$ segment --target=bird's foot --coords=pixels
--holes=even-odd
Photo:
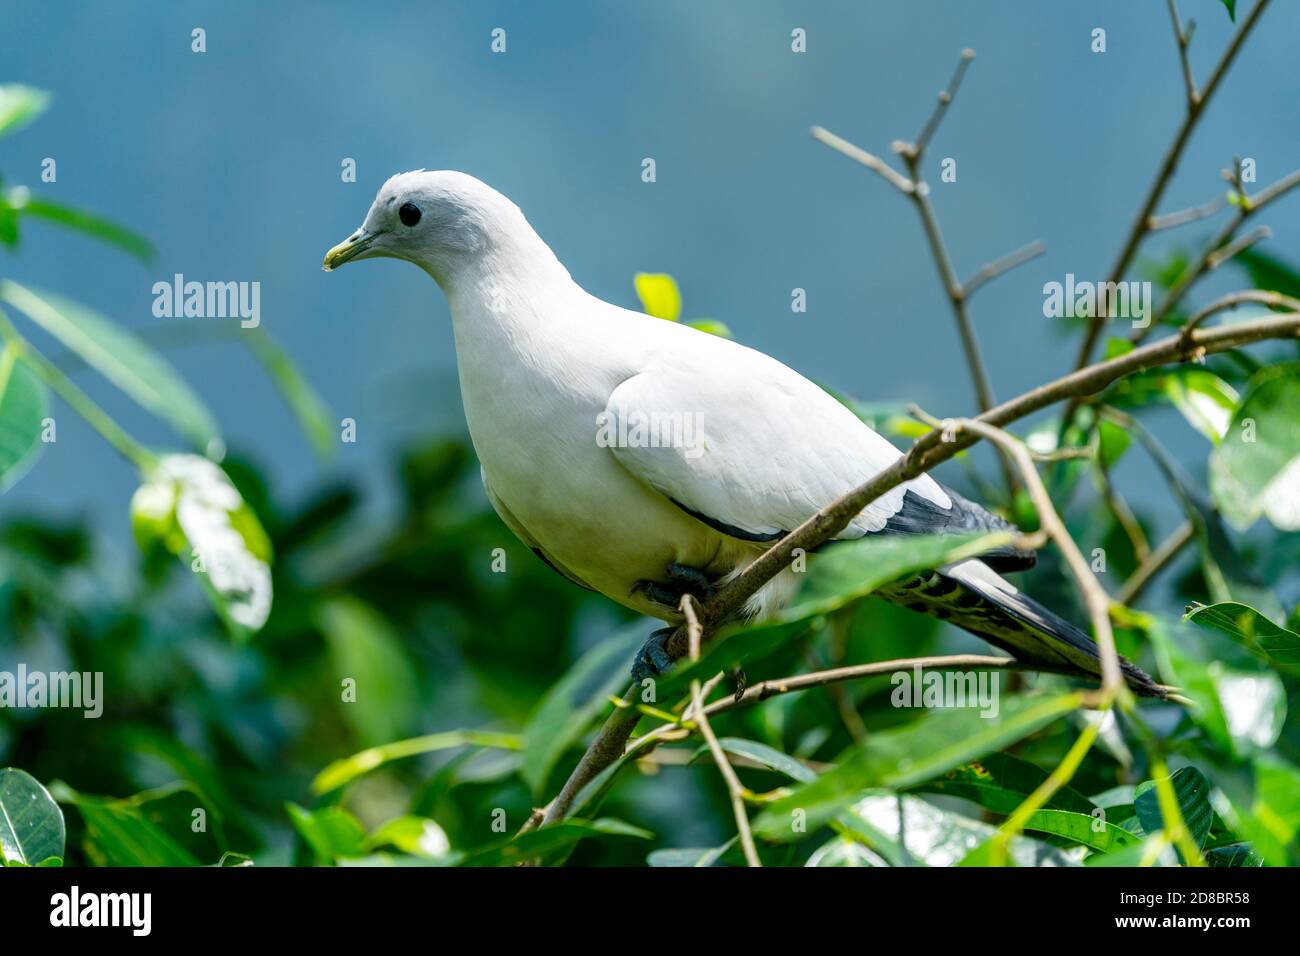
[[[698,602],[706,602],[712,597],[716,589],[713,581],[701,570],[672,562],[666,569],[667,581],[658,581],[643,579],[636,581],[630,590],[630,594],[644,593],[654,603],[676,610],[680,607],[683,594],[691,594]]]
[[[637,682],[661,675],[669,669],[673,662],[667,650],[667,641],[675,631],[675,627],[665,627],[653,631],[636,653],[631,671],[633,679]]]

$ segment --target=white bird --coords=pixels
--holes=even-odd
[[[324,257],[326,271],[355,259],[390,257],[411,261],[434,278],[450,303],[464,410],[488,497],[509,530],[560,574],[638,612],[676,624],[681,593],[704,595],[758,557],[771,542],[898,459],[900,452],[827,392],[773,358],[732,341],[603,302],[580,287],[510,199],[460,171],[418,171],[395,175],[382,185],[361,227]],[[1092,676],[1099,672],[1096,646],[1083,632],[1026,596],[995,572],[1032,567],[1033,553],[1007,549],[930,572],[876,593],[898,603],[951,621],[1022,659],[1048,668]],[[840,538],[886,533],[952,533],[1011,528],[1006,522],[924,475],[885,494],[857,515]],[[759,590],[744,608],[748,616],[766,617],[792,599],[799,578],[788,568]],[[672,663],[662,647],[668,629],[656,632],[637,656],[636,675],[661,671]],[[1148,676],[1124,660],[1126,679],[1141,693],[1163,695]]]

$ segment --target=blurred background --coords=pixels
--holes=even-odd
[[[151,238],[158,255],[147,265],[57,228],[26,227],[20,248],[0,256],[0,274],[77,299],[138,333],[169,323],[152,315],[153,284],[182,272],[188,281],[260,281],[262,321],[338,419],[355,418],[358,440],[319,460],[278,391],[245,348],[206,339],[167,347],[166,356],[214,409],[231,453],[225,466],[264,522],[276,548],[276,611],[255,647],[231,645],[191,584],[141,561],[132,540],[127,506],[139,478],[80,418],[60,414],[58,441],[0,504],[7,547],[48,560],[48,569],[9,570],[0,659],[105,670],[108,684],[130,690],[104,721],[50,713],[0,722],[0,760],[94,793],[127,794],[209,765],[208,796],[227,810],[227,843],[289,856],[288,832],[269,822],[325,762],[365,745],[464,725],[517,728],[578,654],[625,621],[620,609],[571,587],[532,559],[486,508],[462,420],[447,306],[435,284],[410,265],[384,260],[326,276],[320,258],[360,223],[378,186],[392,173],[419,167],[464,169],[511,196],[581,284],[604,299],[636,309],[635,272],[671,272],[681,286],[685,318],[718,318],[742,341],[865,403],[918,402],[935,415],[966,414],[975,404],[953,321],[913,208],[878,177],[811,139],[815,123],[887,157],[891,140],[914,137],[967,45],[979,54],[926,159],[938,214],[961,276],[1037,237],[1049,251],[980,290],[971,308],[998,397],[1009,397],[1070,368],[1078,345],[1066,323],[1042,317],[1044,282],[1104,278],[1183,110],[1183,87],[1164,3],[861,2],[455,3],[22,3],[0,0],[0,79],[51,91],[52,108],[33,126],[0,142],[0,172],[12,183],[103,214]],[[1296,165],[1299,6],[1275,4],[1199,126],[1161,210],[1198,204],[1225,191],[1219,173],[1236,154],[1256,160],[1260,188]],[[417,802],[454,832],[457,812],[495,800],[525,814],[530,795],[504,779],[510,754],[485,750],[418,784]],[[1117,476],[1142,517],[1166,531],[1180,519],[1146,459],[1129,455]],[[1191,61],[1204,78],[1234,30],[1218,0],[1182,0],[1182,16],[1198,20]],[[168,429],[91,373],[76,381],[146,445],[176,446]],[[649,822],[689,846],[726,833],[726,815],[685,812],[687,793]],[[1285,260],[1300,259],[1300,201],[1281,201],[1266,216],[1277,238],[1260,247]],[[1203,473],[1204,439],[1169,408],[1152,415],[1171,451]],[[336,707],[334,675],[370,668],[385,693],[351,710]],[[372,821],[409,801],[414,783],[374,777],[362,803]],[[1143,250],[1153,263],[1202,242],[1214,227],[1198,224],[1157,236]],[[1198,302],[1245,284],[1231,265],[1197,288]],[[508,549],[510,574],[490,573],[494,547]],[[938,163],[956,158],[957,182],[939,183]],[[57,183],[39,182],[44,158],[57,160]],[[1093,28],[1106,28],[1107,52],[1089,51]],[[791,313],[793,288],[807,290],[807,313]],[[795,27],[807,30],[807,53],[790,52]],[[506,30],[506,53],[491,53],[491,30]],[[657,182],[641,182],[643,158],[656,160]],[[194,28],[206,30],[206,53],[190,52]],[[356,160],[356,183],[340,179],[346,158]],[[976,494],[954,464],[947,480]]]

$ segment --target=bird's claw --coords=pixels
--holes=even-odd
[[[697,601],[706,602],[712,597],[716,589],[712,580],[699,569],[671,562],[666,568],[666,581],[658,581],[646,579],[637,580],[631,587],[629,594],[644,593],[652,602],[668,608],[679,609],[683,594],[691,594]]]
[[[632,678],[638,682],[661,675],[672,666],[673,661],[667,650],[667,642],[676,628],[666,627],[654,631],[637,651],[631,670]]]

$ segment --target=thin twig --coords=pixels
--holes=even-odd
[[[1148,221],[1147,230],[1151,232],[1160,231],[1213,216],[1228,203],[1225,196],[1221,195],[1200,205],[1157,216],[1153,215]]]
[[[1247,303],[1261,304],[1275,308],[1300,311],[1300,300],[1274,291],[1253,289],[1240,291],[1224,295],[1192,315],[1180,332],[1180,338],[1185,342],[1189,342],[1194,332],[1209,318],[1217,314]]]
[[[1206,261],[1206,272],[1214,271],[1224,262],[1229,260],[1245,249],[1261,241],[1271,238],[1273,231],[1266,225],[1262,225],[1248,233],[1238,237],[1233,241],[1208,254]]]
[[[1189,21],[1189,27],[1186,32],[1182,27],[1175,0],[1166,0],[1176,40],[1184,78],[1188,106],[1189,110],[1194,109],[1199,105],[1200,95],[1196,88],[1189,57],[1189,47],[1194,21]]]
[[[1194,537],[1195,531],[1192,521],[1184,520],[1173,533],[1150,553],[1121,587],[1116,597],[1117,603],[1131,607],[1155,576],[1169,564]]]
[[[1129,267],[1141,242],[1148,232],[1148,225],[1175,170],[1191,134],[1251,31],[1271,0],[1258,0],[1216,65],[1195,103],[1189,105],[1126,238],[1108,279],[1111,284],[1121,281]],[[1089,364],[1097,341],[1109,316],[1099,315],[1093,318],[1085,333],[1075,365],[1077,369]],[[1075,405],[1067,410],[1066,426],[1073,417]]]
[[[891,489],[926,472],[977,442],[980,436],[969,433],[958,434],[953,442],[942,442],[940,431],[932,431],[917,441],[912,448],[884,470],[824,508],[774,544],[723,587],[701,608],[701,623],[707,633],[736,612],[759,588],[794,561],[796,550],[805,553],[840,533],[858,513]],[[1266,339],[1300,338],[1300,311],[1233,324],[1196,330],[1186,343],[1180,336],[1171,336],[1134,349],[1123,355],[1080,369],[1016,397],[979,416],[978,420],[1001,427],[1069,397],[1092,395],[1124,376],[1146,368],[1187,360],[1193,352],[1215,353]],[[564,817],[581,789],[623,755],[624,748],[640,716],[632,707],[617,707],[612,711],[545,814],[546,824]],[[667,643],[668,654],[676,659],[685,653],[688,637],[680,626]],[[639,687],[632,685],[622,699],[633,704]]]
[[[963,298],[969,299],[973,293],[985,283],[1019,265],[1038,257],[1046,252],[1046,245],[1040,240],[1035,240],[999,259],[986,263],[962,284]]]
[[[700,680],[694,680],[691,684],[695,721],[727,786],[738,830],[739,837],[747,864],[752,867],[761,867],[747,813],[746,802],[748,791],[739,780],[726,754],[721,747],[708,719]],[[698,660],[703,631],[694,607],[694,598],[689,594],[683,594],[680,605],[689,636],[690,660]]]
[[[958,92],[966,71],[976,55],[974,49],[966,48],[962,52],[952,78],[947,88],[940,91],[935,108],[915,141],[909,147],[914,158],[919,159],[924,152],[948,108]]]
[[[814,138],[844,155],[858,162],[882,176],[888,182],[906,195],[911,195],[915,188],[911,181],[897,172],[883,160],[867,151],[819,126],[813,126],[810,131]]]

